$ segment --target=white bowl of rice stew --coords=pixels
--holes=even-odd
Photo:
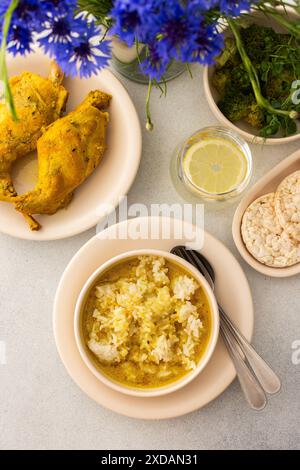
[[[176,391],[192,381],[205,367],[213,354],[219,336],[219,317],[218,308],[213,292],[201,273],[189,263],[170,253],[156,250],[139,250],[124,253],[106,262],[93,273],[84,286],[76,303],[74,325],[76,342],[82,358],[86,365],[99,380],[116,391],[139,397],[154,397]]]

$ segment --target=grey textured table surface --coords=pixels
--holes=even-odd
[[[102,408],[85,396],[68,375],[57,354],[52,331],[52,311],[54,294],[61,275],[67,263],[76,252],[96,231],[91,230],[76,237],[60,241],[41,243],[28,242],[0,235],[0,298],[1,304],[0,339],[6,347],[6,364],[0,365],[0,449],[249,449],[300,448],[300,438],[300,367],[292,364],[292,343],[300,338],[300,300],[299,277],[281,280],[267,278],[255,272],[242,261],[234,246],[231,234],[231,222],[235,205],[217,212],[210,210],[206,212],[205,228],[228,246],[241,262],[249,280],[255,304],[255,326],[254,343],[258,351],[271,363],[282,378],[283,388],[281,395],[273,398],[262,413],[249,411],[236,380],[219,398],[203,409],[180,418],[154,422],[140,421],[120,416]],[[168,85],[168,99],[160,98],[158,93],[154,93],[152,103],[153,118],[156,126],[152,134],[144,132],[143,153],[140,169],[129,195],[129,202],[152,203],[164,203],[182,202],[170,182],[169,169],[170,156],[179,140],[201,127],[217,123],[206,104],[201,81],[201,70],[195,67],[193,81],[185,74]],[[278,147],[252,146],[256,180],[284,158],[297,149],[299,143]],[[144,120],[144,103],[146,88],[122,79],[136,105],[142,124]]]

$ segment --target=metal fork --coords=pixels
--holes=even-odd
[[[279,378],[271,368],[255,350],[251,344],[246,339],[219,304],[220,318],[220,332],[234,364],[240,384],[247,401],[251,407],[256,410],[261,410],[266,406],[267,402],[266,392],[271,395],[279,392],[281,388],[281,383]],[[184,259],[189,262],[201,272],[213,290],[215,287],[215,273],[209,261],[200,253],[193,250],[187,249],[183,246],[177,246],[170,252]]]

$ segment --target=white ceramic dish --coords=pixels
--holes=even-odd
[[[177,220],[165,218],[159,219],[159,228],[157,237],[151,239],[149,227],[154,218],[141,218],[125,221],[102,232],[87,242],[76,254],[67,266],[58,286],[54,304],[53,321],[55,339],[59,354],[69,374],[84,393],[101,405],[123,415],[144,419],[166,419],[182,415],[203,407],[221,394],[235,378],[236,374],[234,367],[220,336],[211,359],[205,368],[196,378],[183,388],[173,393],[159,397],[143,398],[130,396],[113,390],[96,378],[82,359],[75,340],[74,327],[74,313],[77,300],[83,285],[97,268],[111,258],[125,252],[140,249],[152,249],[170,251],[174,246],[187,243],[186,234],[195,233],[195,227],[186,222],[182,225]],[[252,339],[254,319],[252,298],[247,279],[241,267],[230,251],[219,241],[205,231],[202,252],[211,262],[216,274],[216,297],[228,314],[248,340]],[[126,238],[126,234],[131,233],[135,227],[140,235],[134,240],[130,237]],[[170,236],[166,237],[162,227],[170,225]]]
[[[212,78],[214,71],[214,66],[205,67],[203,76],[204,90],[207,101],[211,110],[219,122],[237,132],[247,141],[254,144],[281,145],[300,140],[300,124],[298,120],[298,133],[294,135],[282,138],[277,137],[266,139],[259,136],[259,131],[257,131],[251,126],[243,122],[233,123],[225,117],[218,107],[217,103],[219,100],[219,95],[212,85]],[[287,32],[283,28],[279,26],[277,22],[267,17],[262,13],[257,12],[253,12],[252,16],[255,18],[255,23],[265,26],[272,27],[278,32]],[[288,8],[287,10],[290,18],[300,18],[293,10]]]
[[[121,197],[126,195],[135,178],[140,162],[142,141],[139,120],[133,104],[127,92],[110,71],[106,70],[88,79],[65,79],[64,84],[70,93],[66,111],[71,110],[84,99],[88,92],[94,89],[101,89],[113,95],[109,111],[111,116],[108,135],[108,148],[100,165],[95,171],[75,192],[74,198],[67,209],[61,210],[51,216],[35,216],[43,228],[37,232],[31,232],[22,216],[16,212],[11,204],[0,202],[0,231],[18,238],[34,240],[50,240],[66,238],[82,232],[96,225],[106,212],[108,207],[112,209],[118,205]],[[16,75],[25,70],[48,76],[50,60],[39,51],[27,57],[19,56],[13,58],[8,56],[8,68],[11,76]],[[37,162],[35,152],[16,163],[13,173],[15,185],[18,192],[22,193],[34,186],[37,178]]]
[[[80,353],[83,360],[87,366],[96,377],[106,385],[119,392],[138,397],[155,397],[165,395],[178,390],[192,381],[205,367],[208,363],[213,353],[216,346],[219,334],[219,315],[217,303],[214,295],[209,285],[200,272],[189,263],[175,255],[165,251],[164,250],[137,250],[123,253],[107,261],[98,268],[90,277],[85,284],[82,289],[75,307],[74,326],[75,339]],[[108,270],[120,262],[128,261],[139,256],[148,256],[154,256],[163,257],[169,262],[182,268],[194,278],[203,289],[208,299],[212,321],[212,329],[208,345],[203,356],[200,359],[195,369],[190,372],[179,380],[165,386],[148,389],[142,389],[124,386],[110,379],[103,374],[100,369],[95,366],[95,361],[91,357],[91,353],[88,349],[83,331],[83,323],[82,316],[85,302],[90,290],[94,285],[96,281],[102,273]]]
[[[300,150],[298,150],[280,163],[269,172],[254,185],[244,197],[237,208],[233,219],[232,230],[234,241],[238,250],[245,261],[257,271],[265,275],[275,277],[288,277],[300,274],[300,263],[286,268],[275,268],[264,265],[254,258],[248,251],[243,241],[241,233],[241,226],[244,213],[250,204],[259,197],[265,194],[276,191],[277,188],[283,179],[290,174],[300,169]]]

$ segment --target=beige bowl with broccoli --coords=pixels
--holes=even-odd
[[[243,46],[258,74],[261,91],[260,106],[256,100],[251,82],[244,66],[232,32],[227,29],[225,33],[225,51],[219,59],[219,64],[211,67],[206,67],[204,71],[204,89],[209,106],[216,117],[222,124],[234,130],[244,137],[248,142],[274,145],[289,143],[300,139],[300,88],[296,81],[300,79],[300,40],[293,39],[276,21],[266,17],[261,13],[254,11],[250,21],[241,28],[238,33],[242,40]],[[286,13],[279,9],[282,15],[288,15],[290,20],[300,22],[300,17],[290,8]],[[267,99],[269,110],[262,106],[262,99]],[[287,102],[289,96],[293,97],[292,104]],[[289,119],[288,113],[294,118]],[[297,111],[299,115],[296,119]]]

